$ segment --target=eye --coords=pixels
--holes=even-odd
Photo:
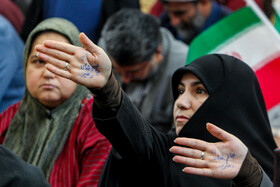
[[[45,62],[41,60],[37,59],[36,59],[32,61],[34,64],[45,64]]]
[[[206,89],[202,87],[198,87],[196,90],[197,94],[207,94],[207,93]]]
[[[183,94],[185,90],[182,88],[178,88],[178,94],[181,95]]]

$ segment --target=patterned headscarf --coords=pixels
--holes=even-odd
[[[42,104],[36,99],[32,97],[26,86],[25,94],[22,100],[18,111],[11,122],[6,135],[4,145],[29,163],[39,166],[42,170],[48,180],[48,178],[51,170],[58,156],[62,150],[78,114],[80,110],[83,99],[88,96],[89,92],[86,88],[80,85],[77,85],[76,89],[70,98],[69,98],[61,104],[53,109],[49,109]],[[43,21],[34,28],[27,39],[24,54],[24,68],[25,82],[26,80],[26,72],[27,62],[33,42],[37,36],[47,31],[53,31],[67,37],[72,45],[81,46],[78,35],[79,35],[78,29],[70,22],[64,19],[58,18],[51,18]]]

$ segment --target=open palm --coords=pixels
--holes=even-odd
[[[186,138],[179,137],[174,141],[180,146],[174,146],[171,148],[171,152],[177,154],[173,159],[175,162],[187,165],[183,171],[187,173],[192,174],[223,179],[232,179],[236,177],[242,165],[248,151],[248,148],[236,137],[232,135],[212,124],[208,123],[206,127],[209,132],[214,136],[223,141],[220,142],[211,143],[196,139]],[[187,146],[189,147],[182,147]]]
[[[90,88],[99,88],[103,87],[106,83],[111,73],[112,69],[111,61],[105,52],[99,47],[89,40],[87,36],[82,32],[79,37],[79,38],[84,48],[61,42],[53,41],[49,40],[45,41],[43,45],[37,45],[36,49],[38,52],[38,57],[43,61],[47,62],[46,67],[48,70],[59,76],[66,78]],[[67,65],[65,64],[70,63]]]

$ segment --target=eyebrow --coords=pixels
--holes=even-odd
[[[31,59],[36,58],[38,58],[37,55],[33,55],[32,54]]]
[[[195,86],[201,84],[203,85],[201,81],[196,81],[192,83],[191,82],[191,86]]]
[[[191,85],[192,86],[200,85],[201,84],[204,86],[201,81],[194,81],[196,82],[192,82]],[[178,86],[180,85],[185,86],[181,81]]]

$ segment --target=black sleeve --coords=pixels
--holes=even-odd
[[[135,156],[142,160],[145,159],[150,159],[151,155],[156,154],[161,154],[160,152],[165,152],[167,148],[166,143],[168,137],[160,133],[156,129],[146,122],[138,110],[131,102],[124,92],[122,90],[113,73],[112,73],[104,87],[100,89],[89,89],[94,95],[94,100],[92,112],[92,115],[98,129],[110,142],[117,151],[123,157],[127,155],[127,157]]]
[[[127,182],[127,180],[133,180],[137,181],[141,184],[146,184],[140,186],[147,186],[147,181],[157,181],[158,186],[168,186],[163,184],[168,184],[170,154],[169,150],[172,138],[158,131],[144,120],[144,119],[136,107],[131,103],[129,99],[114,79],[113,74],[103,89],[99,89],[91,90],[94,95],[95,102],[94,100],[92,111],[92,115],[96,126],[100,133],[104,135],[109,140],[112,145],[112,150],[106,162],[105,171],[105,178],[103,172],[101,182],[114,181],[111,176],[117,176]],[[125,170],[127,172],[121,172],[119,166],[121,166],[121,170]],[[139,178],[144,181],[139,182]]]
[[[151,151],[153,150],[153,134],[157,134],[157,132],[154,132],[155,129],[145,121],[140,113],[136,107],[131,103],[129,99],[123,91],[122,96],[121,104],[117,112],[116,116],[112,116],[110,112],[105,112],[109,110],[102,110],[105,108],[99,108],[96,103],[93,104],[93,108],[92,112],[93,118],[100,133],[104,135],[108,139],[119,154],[123,157],[127,156],[129,159],[132,155],[141,158],[139,159],[150,157],[147,155],[151,155]]]
[[[236,187],[256,187],[260,186],[261,182],[262,182],[263,174],[261,169],[259,165],[257,160],[250,154],[249,149],[248,152],[244,161],[238,174],[233,180],[233,186]]]

